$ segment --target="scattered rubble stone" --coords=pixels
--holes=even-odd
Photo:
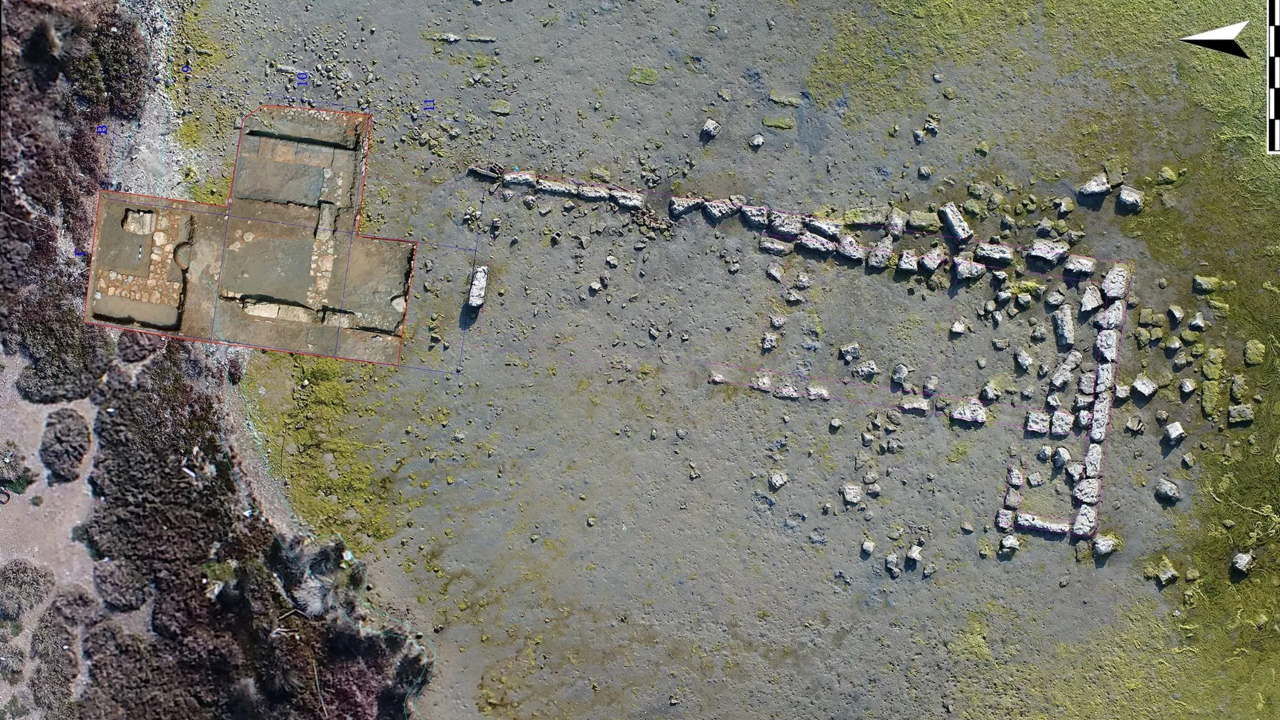
[[[972,424],[985,424],[987,420],[987,412],[981,401],[977,398],[968,398],[961,401],[951,412],[950,417],[954,421]]]
[[[1252,554],[1242,552],[1235,555],[1232,560],[1231,565],[1232,569],[1240,573],[1248,574],[1254,563],[1255,559]]]
[[[1137,376],[1131,385],[1132,390],[1145,398],[1151,398],[1158,391],[1159,387],[1156,382],[1145,374]]]
[[[1118,549],[1119,545],[1119,541],[1115,536],[1104,534],[1094,538],[1092,552],[1095,557],[1105,557],[1110,555]]]
[[[1161,478],[1157,483],[1155,490],[1155,495],[1158,500],[1169,503],[1178,503],[1181,499],[1181,494],[1178,486],[1166,478]]]
[[[901,574],[902,570],[899,564],[897,553],[891,553],[885,557],[885,567],[892,578],[898,578]]]
[[[1161,560],[1151,573],[1162,587],[1170,585],[1179,578],[1179,574],[1167,556],[1162,556]]]
[[[721,128],[721,124],[712,119],[708,118],[700,130],[700,136],[705,140],[710,140],[714,138],[719,134]]]
[[[862,501],[862,487],[857,483],[848,483],[843,486],[841,490],[841,494],[843,501],[846,505],[856,505]]]
[[[780,489],[788,483],[790,479],[786,472],[775,471],[771,473],[769,480],[769,485],[772,491],[776,491]]]
[[[1105,173],[1099,173],[1092,178],[1087,182],[1078,188],[1077,195],[1086,196],[1093,196],[1104,195],[1110,192],[1111,187]]]
[[[946,227],[951,238],[962,244],[967,242],[973,237],[973,233],[960,212],[955,203],[947,203],[940,208],[938,212],[939,217]]]
[[[1179,443],[1184,439],[1186,434],[1180,422],[1175,422],[1165,426],[1164,439],[1165,443],[1171,445],[1175,445]]]
[[[1119,207],[1124,210],[1131,213],[1138,213],[1143,209],[1144,203],[1144,193],[1128,185],[1122,185],[1117,200]]]

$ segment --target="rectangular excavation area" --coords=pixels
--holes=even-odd
[[[413,255],[413,244],[355,236],[370,120],[367,115],[264,106],[244,119],[227,208],[103,192],[94,251],[90,313],[96,321],[163,331],[189,338],[386,363],[397,363]]]
[[[196,339],[210,339],[216,285],[225,226],[223,209],[195,203],[103,191],[99,197],[87,312],[96,321],[161,331]]]

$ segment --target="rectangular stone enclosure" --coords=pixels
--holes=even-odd
[[[264,105],[243,119],[228,203],[224,206],[106,191],[99,191],[85,322],[146,330],[181,338],[399,365],[416,243],[358,235],[365,162],[369,146],[371,115]]]

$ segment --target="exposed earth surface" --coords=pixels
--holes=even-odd
[[[4,115],[0,280],[0,461],[0,718],[587,718],[645,717],[1276,718],[1280,700],[1280,161],[1263,153],[1264,8],[1257,2],[980,2],[531,4],[201,3],[5,2],[4,100],[32,110]],[[228,206],[243,119],[265,105],[358,113],[371,124],[353,239],[341,296],[378,315],[378,333],[404,337],[380,365],[180,339],[83,321],[99,189]],[[334,310],[311,286],[322,251],[302,237],[299,292],[259,281],[286,274],[247,254],[232,265],[256,284],[236,297],[273,310],[253,331],[268,345],[273,318]],[[1176,38],[1249,19],[1240,41],[1254,62],[1178,42]],[[266,185],[259,193],[331,233],[322,201],[295,203]]]

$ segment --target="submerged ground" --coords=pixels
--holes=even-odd
[[[510,2],[402,9],[373,4],[239,5],[210,1],[165,10],[154,34],[171,84],[153,94],[139,122],[113,125],[107,163],[127,191],[225,198],[238,114],[262,104],[305,104],[374,114],[362,233],[419,240],[401,369],[237,350],[246,378],[223,393],[233,418],[246,418],[238,452],[318,535],[339,534],[369,565],[372,607],[417,628],[434,642],[435,674],[413,706],[418,717],[964,717],[1270,718],[1280,711],[1280,558],[1280,434],[1280,163],[1263,155],[1262,65],[1191,47],[1175,38],[1250,18],[1241,42],[1255,59],[1265,52],[1258,3],[1006,2],[750,3],[627,2],[568,7]],[[967,201],[976,235],[1029,244],[1042,217],[1084,234],[1071,251],[1135,268],[1119,371],[1125,382],[1148,375],[1162,387],[1150,400],[1117,405],[1107,448],[1100,530],[1123,540],[1116,554],[1095,561],[1088,543],[1024,535],[1016,553],[1000,553],[993,521],[1009,464],[1050,473],[1021,422],[1044,402],[1044,380],[1015,370],[1018,347],[1056,365],[1044,298],[1062,279],[1027,273],[1011,280],[1036,302],[997,326],[983,310],[995,285],[936,283],[804,253],[774,259],[736,218],[712,227],[695,214],[667,230],[606,205],[495,189],[465,172],[492,164],[646,191],[661,218],[667,195],[745,196],[776,208],[840,218],[850,209],[888,201],[908,211]],[[911,383],[937,374],[942,397],[972,397],[989,381],[1004,392],[983,429],[903,413],[887,375],[897,362],[912,367]],[[1146,192],[1143,212],[1124,216],[1109,202],[1060,214],[1053,204],[1102,171]],[[788,400],[748,389],[758,371],[831,390],[832,401]],[[491,265],[489,301],[473,325],[459,313],[473,265]],[[1070,487],[1057,478],[1025,494],[1031,510],[1070,517]],[[838,350],[852,342],[881,368],[881,382],[856,383]],[[839,490],[871,473],[880,493],[846,506]],[[895,579],[884,561],[922,542],[922,560]],[[1162,413],[1190,433],[1177,449],[1161,444]],[[1170,305],[1208,320],[1203,331],[1170,322]],[[1153,494],[1161,478],[1178,484],[1181,502],[1160,504]],[[1253,407],[1252,423],[1227,423],[1227,404]],[[927,250],[939,237],[923,233],[894,246]],[[1257,557],[1248,575],[1229,571],[1237,552]],[[698,133],[709,117],[722,126],[713,140]],[[1154,578],[1166,557],[1179,579]],[[779,335],[779,347],[762,353],[765,332]],[[1122,431],[1131,417],[1147,425],[1145,433]],[[784,298],[799,283],[804,303]]]

